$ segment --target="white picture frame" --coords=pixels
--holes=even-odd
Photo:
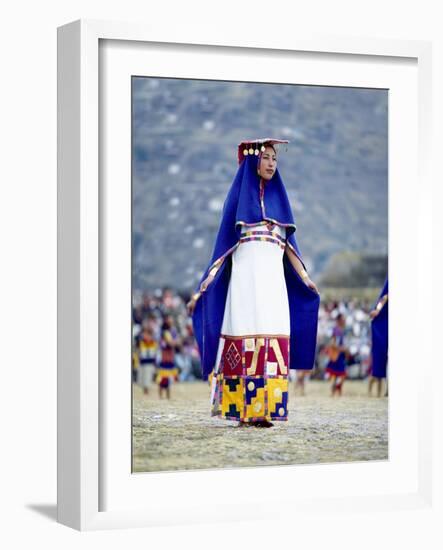
[[[329,63],[362,64],[374,82],[394,78],[387,73],[398,73],[399,82],[405,82],[403,110],[413,104],[413,114],[403,123],[410,133],[402,138],[398,132],[402,110],[393,108],[392,133],[400,137],[406,159],[403,165],[390,161],[390,269],[390,302],[400,339],[412,340],[407,355],[398,347],[398,360],[405,363],[405,372],[410,373],[419,350],[412,338],[415,332],[426,338],[421,326],[405,324],[403,297],[410,296],[408,307],[414,315],[430,318],[431,286],[422,284],[432,255],[432,246],[416,246],[431,241],[431,182],[428,158],[431,140],[431,46],[428,42],[305,35],[251,40],[232,36],[187,36],[186,29],[167,33],[144,25],[84,20],[59,27],[58,37],[58,522],[83,530],[237,520],[237,516],[223,509],[223,500],[208,502],[210,485],[221,488],[229,477],[234,483],[251,482],[259,475],[268,484],[287,484],[290,476],[297,484],[299,495],[286,494],[280,517],[284,521],[290,517],[286,509],[300,513],[321,512],[339,504],[342,514],[351,509],[370,511],[430,508],[432,500],[432,446],[431,435],[432,403],[427,392],[432,374],[431,346],[422,351],[423,373],[419,385],[406,376],[401,389],[410,401],[396,394],[395,367],[391,387],[391,435],[395,438],[398,422],[405,417],[412,428],[409,440],[399,438],[390,455],[391,463],[325,465],[315,474],[321,489],[313,483],[302,488],[301,471],[305,480],[312,477],[313,466],[211,471],[180,472],[130,476],[124,452],[119,463],[118,436],[131,428],[126,399],[121,393],[120,378],[112,373],[104,384],[103,360],[110,357],[103,346],[103,311],[108,293],[127,281],[128,271],[103,285],[104,271],[109,270],[108,219],[119,210],[123,236],[112,235],[114,253],[123,265],[128,258],[128,224],[130,209],[126,194],[105,195],[100,168],[103,150],[100,117],[107,110],[99,93],[102,65],[115,67],[113,86],[122,73],[132,74],[129,59],[145,55],[144,47],[149,48],[149,59],[170,76],[185,71],[189,78],[200,76],[215,78],[221,69],[214,56],[222,52],[234,60],[245,54],[274,56],[284,68],[296,53],[314,65],[319,58],[326,68]],[[161,49],[196,50],[208,63],[191,61],[174,69]],[[266,518],[267,495],[252,494],[241,502],[254,505],[252,511],[242,514],[243,519]],[[128,148],[123,150],[114,174],[127,181]],[[128,104],[116,117],[113,135],[127,136],[123,127]],[[409,222],[412,234],[410,242],[401,240],[407,216],[416,207],[417,216]],[[408,264],[409,246],[417,251],[417,261],[400,280],[399,274]],[[107,331],[119,330],[129,318],[122,298],[119,311],[122,324],[107,327]],[[109,442],[109,402],[115,411],[112,421],[116,440]],[[323,85],[341,85],[338,77],[325,73]],[[144,494],[149,486],[149,497],[142,506],[136,493]],[[100,49],[106,43],[115,45],[114,54]],[[383,487],[373,482],[377,476],[390,481]],[[390,66],[384,73],[376,64],[382,61]],[[249,79],[254,77],[254,64],[247,68]],[[402,193],[401,207],[391,199]],[[358,85],[358,77],[353,76],[347,85]],[[114,356],[125,358],[123,345]],[[119,144],[109,139],[110,152]],[[124,184],[112,187],[124,191]],[[400,462],[402,449],[408,451]],[[403,191],[397,186],[404,181]]]

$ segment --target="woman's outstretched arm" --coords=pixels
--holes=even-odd
[[[319,293],[318,289],[314,282],[311,280],[302,263],[298,257],[288,245],[286,245],[285,252],[288,257],[290,262],[298,274],[302,279],[305,284],[310,288],[316,292]]]
[[[375,308],[371,311],[370,312],[370,318],[373,319],[378,316],[378,315],[386,303],[388,299],[388,294],[386,294],[380,298]]]
[[[207,277],[203,280],[200,286],[199,291],[193,294],[190,300],[187,304],[188,315],[192,315],[197,301],[203,292],[205,292],[208,287],[213,281],[217,272],[223,264],[225,258],[223,257],[213,266],[209,272]]]

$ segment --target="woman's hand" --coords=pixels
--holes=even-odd
[[[214,276],[212,275],[208,275],[208,277],[201,283],[200,288],[200,292],[205,292],[214,279]]]
[[[200,288],[200,293],[201,293],[205,292],[214,279],[214,275],[208,275],[208,277],[201,283]],[[190,316],[193,314],[197,300],[193,295],[190,300],[186,305],[187,311]]]
[[[307,286],[318,294],[319,294],[318,288],[317,287],[313,281],[308,277],[303,279],[304,282]]]
[[[372,310],[371,310],[369,314],[371,319],[373,319],[378,316],[380,312],[386,303],[388,299],[388,294],[386,294],[379,300],[376,307]]]
[[[190,300],[186,305],[187,311],[189,316],[192,316],[195,308],[196,302],[196,301],[193,296]]]
[[[378,316],[379,312],[379,310],[375,309],[374,309],[370,311],[369,315],[371,319],[373,319]]]

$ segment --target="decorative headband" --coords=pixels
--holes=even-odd
[[[240,165],[246,156],[250,155],[254,155],[258,156],[260,153],[265,151],[266,145],[271,145],[281,143],[289,143],[289,140],[283,140],[271,138],[264,138],[260,139],[250,140],[245,140],[241,142],[238,146],[238,161]]]

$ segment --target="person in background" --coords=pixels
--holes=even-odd
[[[329,361],[325,372],[332,378],[331,391],[331,395],[333,396],[337,395],[341,397],[344,380],[346,377],[346,348],[344,345],[344,340],[345,318],[343,314],[339,313],[336,318],[336,322],[328,348]]]
[[[159,364],[157,368],[156,379],[159,389],[159,397],[162,398],[165,392],[167,399],[170,399],[170,387],[172,382],[178,380],[178,370],[175,363],[175,355],[176,351],[180,346],[180,340],[177,331],[174,326],[172,317],[169,315],[165,315],[161,329],[160,346],[159,354],[160,358]]]
[[[177,300],[171,288],[165,287],[162,291],[161,307],[164,315],[170,314],[174,313],[177,308]]]
[[[142,303],[139,306],[140,311],[143,319],[147,317],[152,311],[154,307],[154,302],[152,296],[148,293],[143,293],[142,299]]]
[[[141,327],[143,320],[143,311],[142,306],[143,305],[139,304],[133,307],[133,312],[132,319],[133,325],[140,325]]]
[[[158,349],[158,344],[154,337],[152,328],[151,328],[145,319],[142,330],[137,339],[137,346],[140,363],[139,372],[140,374],[138,382],[143,389],[143,393],[147,395],[153,382],[155,372],[156,360]]]

